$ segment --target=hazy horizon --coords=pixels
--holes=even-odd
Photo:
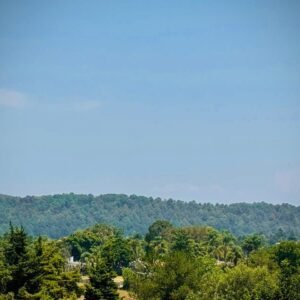
[[[0,0],[0,193],[20,196],[67,193],[90,194],[120,193],[211,203],[259,202],[300,204],[300,1],[253,1],[245,3],[234,1],[206,2],[152,1],[109,2],[93,1],[60,1],[42,2],[29,0],[25,2]]]

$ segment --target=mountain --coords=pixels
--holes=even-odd
[[[7,230],[10,221],[14,224],[24,226],[28,233],[35,235],[46,235],[53,238],[65,236],[76,230],[85,228],[96,223],[104,223],[113,225],[123,229],[126,234],[145,233],[150,224],[159,219],[169,220],[174,224],[179,226],[196,225],[209,225],[221,230],[228,230],[238,236],[254,233],[261,233],[272,239],[275,235],[300,239],[300,207],[287,204],[276,205],[264,203],[238,203],[229,205],[189,202],[185,202],[171,199],[167,200],[133,195],[129,196],[121,194],[107,194],[98,196],[88,195],[79,195],[71,193],[45,196],[36,196],[16,197],[4,195],[0,195],[0,234]]]

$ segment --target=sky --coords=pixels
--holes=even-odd
[[[94,1],[30,1],[0,0],[0,193],[20,196],[63,193],[122,193],[214,203],[259,202],[300,204],[300,1],[294,1]]]

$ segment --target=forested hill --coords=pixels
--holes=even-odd
[[[2,233],[7,230],[10,221],[14,224],[23,225],[30,235],[47,235],[54,238],[65,236],[76,230],[85,228],[96,223],[104,223],[113,225],[123,229],[126,234],[145,233],[150,224],[159,219],[170,220],[173,224],[182,226],[193,225],[209,225],[221,230],[228,230],[234,234],[240,236],[253,233],[262,233],[269,237],[279,236],[300,238],[300,208],[288,204],[276,205],[261,203],[248,204],[242,203],[226,205],[222,204],[200,204],[193,202],[188,202],[156,199],[133,195],[129,196],[121,194],[109,194],[97,196],[89,195],[77,195],[72,193],[47,196],[28,196],[23,198],[4,195],[0,195],[0,232]]]

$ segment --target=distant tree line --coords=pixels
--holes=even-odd
[[[72,193],[37,197],[29,196],[23,198],[0,195],[0,233],[6,232],[10,221],[17,225],[22,225],[30,235],[46,235],[53,238],[66,236],[78,229],[82,229],[97,223],[109,224],[123,229],[125,234],[145,234],[149,225],[158,219],[168,220],[177,226],[202,225],[208,225],[220,230],[227,230],[236,236],[242,236],[254,233],[262,233],[270,240],[274,242],[283,239],[300,239],[300,208],[288,204],[276,205],[264,203],[256,203],[250,204],[242,203],[227,205],[177,201],[156,199],[133,195],[129,196],[118,194],[110,194],[98,196],[88,195],[78,195]]]

